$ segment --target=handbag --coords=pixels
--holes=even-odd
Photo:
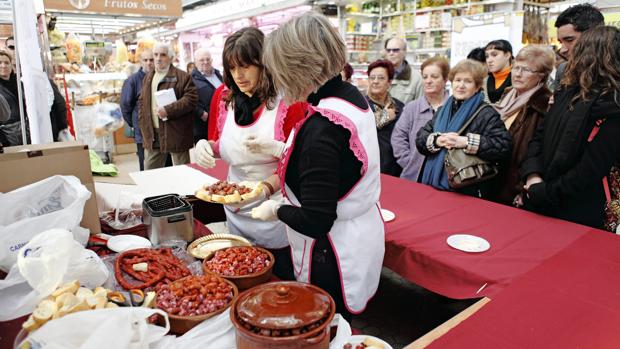
[[[620,234],[620,164],[612,166],[609,174],[602,179],[602,183],[606,198],[606,201],[604,209],[605,218],[604,219],[604,229],[615,233]],[[599,131],[602,124],[604,123],[605,119],[598,119],[588,138],[588,142],[592,142]]]
[[[498,174],[498,169],[497,164],[484,160],[475,155],[465,153],[464,149],[460,148],[448,149],[445,157],[444,164],[448,177],[449,186],[454,189],[459,189],[490,180]],[[478,115],[486,105],[484,104],[476,110],[472,116],[468,119],[457,133],[461,135]]]

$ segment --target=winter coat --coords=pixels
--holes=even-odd
[[[496,163],[508,157],[511,151],[511,138],[509,133],[497,112],[489,105],[485,105],[480,111],[478,115],[464,131],[461,135],[465,136],[469,133],[480,135],[480,143],[477,153],[473,154],[484,160]],[[427,147],[427,141],[432,132],[436,117],[441,114],[441,108],[452,107],[456,106],[443,105],[436,113],[434,117],[429,121],[418,132],[416,136],[416,147],[421,154],[428,156],[432,154]],[[494,198],[496,193],[493,192],[495,185],[492,181],[486,182],[456,190],[457,191],[469,195],[490,199]]]
[[[124,82],[121,93],[121,102],[120,104],[123,117],[125,121],[134,131],[134,139],[137,144],[142,143],[142,136],[138,121],[139,110],[140,108],[138,103],[141,93],[143,80],[146,74],[141,67],[137,72],[128,77],[128,79]]]
[[[390,94],[392,97],[399,100],[405,104],[418,98],[423,96],[423,83],[421,74],[417,70],[413,70],[407,61],[403,61],[405,66],[401,72],[395,76],[391,83]]]
[[[547,116],[537,129],[529,145],[527,154],[519,172],[524,181],[530,174],[538,174],[544,179],[542,183],[532,185],[529,189],[525,201],[526,207],[547,215],[598,228],[603,227],[605,198],[602,179],[609,174],[612,165],[620,163],[620,100],[620,92],[614,95],[596,96],[589,101],[577,100],[570,108],[572,99],[579,91],[578,87],[560,89],[554,96],[554,102]],[[598,120],[605,119],[593,141],[589,143],[588,138]]]
[[[417,131],[433,118],[433,109],[424,95],[414,101],[406,104],[400,117],[396,123],[392,133],[391,142],[395,159],[403,169],[400,177],[413,181],[417,181],[421,169],[425,158],[415,147]],[[444,99],[444,103],[449,96],[446,92]]]
[[[158,133],[161,152],[181,152],[186,151],[193,147],[193,119],[195,115],[195,110],[198,100],[196,89],[190,75],[178,69],[171,65],[166,76],[158,83],[157,91],[173,88],[177,101],[164,107],[166,111],[168,120],[166,121],[160,120]],[[139,101],[139,124],[143,139],[143,147],[148,150],[153,150],[154,134],[151,106],[151,85],[155,72],[153,71],[145,76]]]
[[[512,155],[508,158],[501,162],[500,169],[496,182],[498,186],[498,195],[497,200],[502,203],[511,205],[516,195],[522,192],[524,183],[519,176],[519,168],[526,155],[529,143],[537,127],[542,121],[547,114],[548,102],[552,93],[544,86],[539,89],[519,111],[509,130],[512,140]],[[508,88],[504,95],[509,92],[511,88]]]
[[[196,109],[196,114],[194,120],[194,129],[193,133],[196,138],[202,138],[206,139],[208,130],[207,122],[202,120],[201,117],[205,111],[209,114],[212,98],[217,87],[207,80],[207,78],[199,71],[195,68],[191,75],[198,94],[198,103]],[[214,68],[214,73],[219,80],[223,82],[223,78],[218,70]]]
[[[377,128],[377,132],[380,155],[380,167],[381,173],[388,174],[394,176],[399,177],[402,171],[402,167],[397,163],[395,159],[391,142],[392,133],[396,124],[400,117],[404,107],[404,104],[396,98],[392,98],[396,108],[395,118],[388,124],[384,125],[381,129]],[[373,112],[374,113],[376,109],[374,102],[370,98],[366,96],[369,105]]]
[[[50,113],[51,124],[53,139],[55,142],[59,140],[59,132],[62,130],[67,129],[68,125],[67,116],[66,102],[64,98],[60,92],[57,85],[53,81],[49,80],[54,94],[54,98]]]

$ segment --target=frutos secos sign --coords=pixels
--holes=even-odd
[[[44,0],[44,4],[46,11],[77,12],[82,12],[106,14],[120,14],[125,15],[129,14],[153,16],[154,17],[180,17],[182,14],[182,1],[178,0]]]

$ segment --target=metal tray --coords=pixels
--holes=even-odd
[[[187,248],[188,253],[194,257],[200,259],[204,259],[208,257],[217,250],[235,246],[252,246],[252,244],[246,239],[240,236],[229,234],[211,234],[197,239],[190,244]]]

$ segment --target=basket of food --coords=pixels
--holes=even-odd
[[[215,274],[231,281],[241,290],[245,290],[268,281],[271,279],[273,266],[275,259],[272,253],[265,249],[258,247],[239,246],[219,250],[203,261],[203,271],[207,274]]]
[[[169,284],[159,284],[156,288],[157,295],[156,300],[156,306],[168,313],[171,332],[178,334],[183,334],[207,319],[221,313],[230,306],[233,300],[238,294],[238,289],[232,282],[214,275],[191,275],[175,281]]]

